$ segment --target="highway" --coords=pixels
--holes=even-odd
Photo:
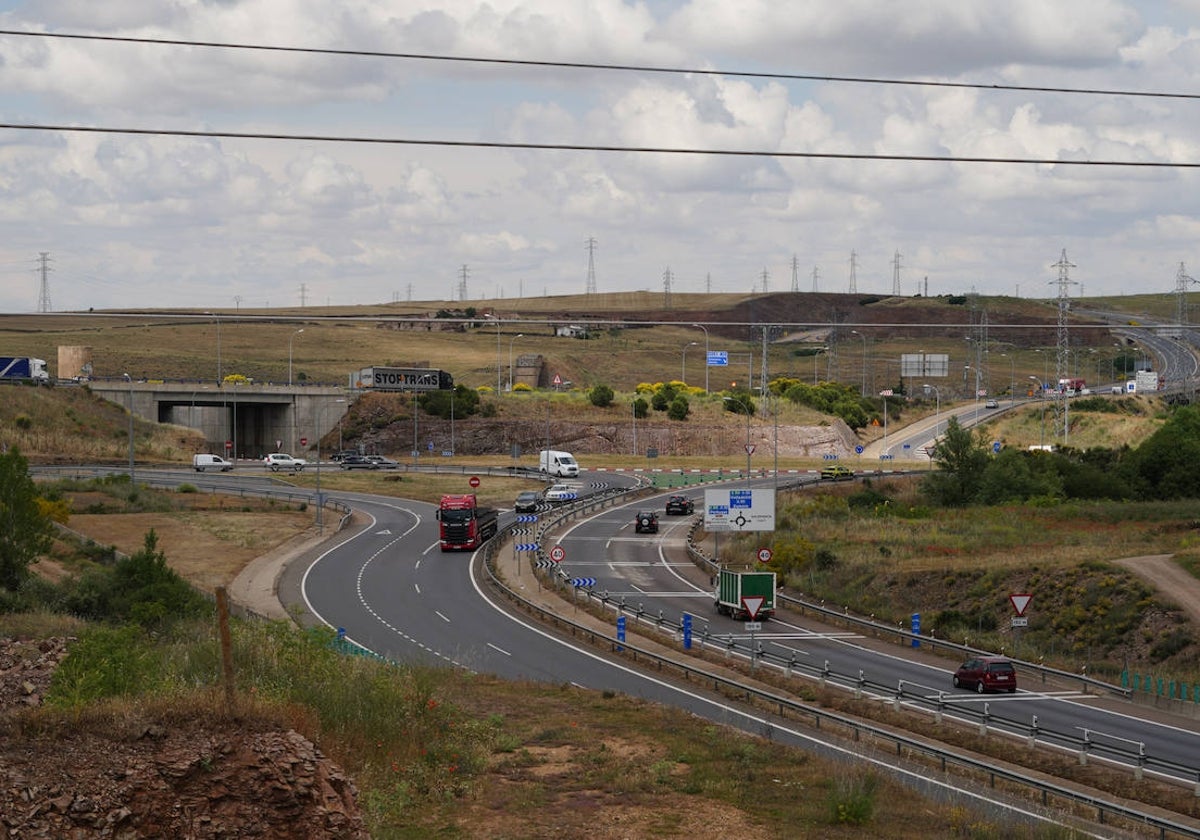
[[[438,547],[432,505],[341,494],[341,498],[368,516],[369,521],[303,568],[293,568],[281,586],[281,596],[301,599],[304,608],[357,644],[396,661],[442,663],[508,678],[570,683],[598,690],[611,690],[674,705],[727,722],[744,716],[725,704],[639,673],[509,614],[473,581],[470,554],[443,554]],[[1089,732],[1099,757],[1107,744],[1143,743],[1148,755],[1188,768],[1181,778],[1193,781],[1200,772],[1200,736],[1194,724],[1165,725],[1137,717],[1137,707],[1108,708],[1094,696],[1023,689],[1017,695],[978,695],[949,685],[953,662],[937,668],[905,657],[896,645],[883,650],[845,632],[831,633],[813,621],[780,614],[757,634],[757,643],[810,663],[829,663],[834,671],[846,674],[862,673],[872,682],[895,685],[900,681],[932,700],[942,698],[951,717],[957,708],[987,703],[993,724],[1024,736],[1036,718],[1042,732]],[[603,510],[568,527],[555,541],[566,550],[565,573],[596,578],[596,589],[677,621],[685,611],[696,617],[695,635],[706,633],[712,639],[747,636],[743,624],[715,614],[709,585],[679,550],[690,518],[660,516],[660,534],[633,534],[633,511],[649,504],[643,500]]]

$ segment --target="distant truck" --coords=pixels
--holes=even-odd
[[[539,453],[539,470],[548,475],[560,477],[577,477],[579,473],[579,466],[570,452],[551,450],[544,450]]]
[[[1068,396],[1073,396],[1082,395],[1082,392],[1086,390],[1086,383],[1084,379],[1080,378],[1066,378],[1058,380],[1058,390]]]
[[[29,357],[0,357],[0,379],[30,381],[38,383],[45,383],[49,381],[49,375],[45,360]]]
[[[496,508],[479,506],[475,494],[448,494],[442,496],[436,516],[439,521],[440,548],[444,552],[458,550],[474,550],[497,533],[499,512]]]
[[[763,600],[754,620],[768,619],[774,614],[776,605],[776,573],[769,571],[739,571],[721,568],[719,571],[715,596],[715,605],[718,613],[731,616],[738,620],[751,620],[743,600],[745,598],[761,597]]]

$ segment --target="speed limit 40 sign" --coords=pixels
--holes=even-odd
[[[771,549],[767,547],[763,547],[758,550],[757,555],[759,562],[766,563],[770,561],[773,555],[773,553]]]
[[[556,545],[550,551],[549,555],[552,560],[557,563],[565,559],[566,553],[564,548],[560,545]]]

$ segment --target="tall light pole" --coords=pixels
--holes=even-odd
[[[693,323],[691,326],[699,328],[703,330],[705,334],[705,352],[706,356],[705,365],[705,389],[706,395],[709,391],[709,369],[708,362],[709,340],[709,333],[707,327],[697,323]]]
[[[1041,419],[1040,424],[1041,428],[1040,433],[1040,438],[1041,446],[1045,446],[1044,439],[1045,425],[1044,421],[1045,415],[1045,393],[1044,382],[1034,375],[1030,375],[1029,379],[1038,383],[1039,393],[1039,397],[1041,401]]]
[[[289,337],[289,352],[288,375],[288,382],[289,388],[293,383],[293,341],[295,336],[304,332],[304,328],[297,329]]]
[[[926,394],[932,389],[935,393],[935,433],[934,438],[935,442],[940,433],[940,389],[936,386],[924,383],[923,388]]]
[[[123,378],[128,382],[128,410],[129,414],[128,431],[128,453],[131,496],[136,493],[136,487],[134,465],[134,424],[132,379],[128,373],[124,373]]]
[[[316,446],[316,498],[317,512],[316,516],[319,534],[323,534],[323,512],[324,508],[320,482],[321,470],[321,439],[322,435],[324,411],[329,405],[317,409],[318,422],[315,430]],[[335,399],[333,403],[345,403],[346,399]],[[341,432],[341,416],[338,420],[339,434],[339,440]]]
[[[722,398],[724,402],[732,403],[739,406],[742,411],[746,414],[746,434],[745,449],[747,458],[746,479],[747,487],[749,487],[751,470],[751,459],[752,449],[750,441],[750,408],[749,401],[751,397],[747,394],[739,398],[727,397]]]
[[[206,312],[205,314],[214,318],[216,326],[216,344],[217,366],[217,381],[219,387],[223,381],[222,372],[221,345],[220,330],[220,322],[219,315],[213,312]]]
[[[867,353],[867,341],[866,336],[860,333],[856,330],[851,330],[851,334],[858,335],[862,340],[863,346],[862,379],[861,394],[864,398],[867,392],[866,387]]]
[[[637,428],[636,424],[637,416],[637,398],[636,395],[631,404],[632,414],[633,449],[633,455],[636,457],[638,453],[637,436]]]
[[[518,334],[510,339],[509,368],[508,391],[512,392],[513,386],[513,342],[517,339],[523,337],[523,334]]]
[[[1015,406],[1015,357],[1012,355],[1007,353],[1003,353],[1002,356],[1007,356],[1010,360],[1010,407]]]
[[[497,358],[497,382],[496,391],[498,395],[501,391],[501,379],[502,375],[501,360],[501,338],[500,333],[501,319],[496,317]]]
[[[682,347],[682,358],[681,381],[686,384],[686,353],[688,348],[692,346],[696,346],[699,342],[692,341]]]
[[[413,441],[412,454],[414,467],[417,465],[419,456],[418,439],[417,408],[417,393],[413,390],[412,396]]]

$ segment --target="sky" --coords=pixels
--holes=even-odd
[[[703,74],[574,68],[0,35],[0,124],[0,157],[0,313],[139,308],[261,308],[529,297],[598,291],[747,292],[775,291],[1054,296],[1064,250],[1074,297],[1174,291],[1180,274],[1200,276],[1200,170],[1179,165],[1146,167],[796,157],[794,153],[1200,165],[1200,0],[1121,2],[1117,0],[841,0],[490,0],[105,0],[0,0],[0,29],[25,32],[711,71]],[[677,154],[595,150],[601,146],[762,152],[754,155]],[[821,81],[833,76],[960,83],[968,87]],[[65,127],[197,132],[196,136],[65,131]],[[445,143],[584,146],[576,149],[513,148]],[[211,134],[267,134],[335,140],[238,138]],[[1128,95],[1135,91],[1197,98]]]

